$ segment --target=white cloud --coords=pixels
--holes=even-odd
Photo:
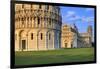
[[[94,17],[83,17],[82,20],[84,22],[88,22],[89,23],[94,22]]]
[[[80,20],[82,18],[79,16],[73,16],[68,19],[70,21]]]
[[[79,16],[77,15],[73,17],[70,17],[66,20],[69,21],[79,21],[89,23],[94,22],[94,17],[89,17]]]
[[[73,11],[68,11],[66,17],[70,17],[76,14],[75,13],[74,11]]]
[[[95,9],[91,8],[86,8],[86,11],[93,11]]]
[[[90,17],[82,16],[77,15],[75,11],[68,11],[66,16],[64,16],[67,20],[68,21],[79,21],[89,23],[94,22],[94,17]],[[86,8],[88,11],[93,10],[93,8]]]

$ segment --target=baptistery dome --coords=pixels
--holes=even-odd
[[[61,45],[61,30],[62,20],[60,12],[60,7],[56,6],[49,5],[37,4],[16,4],[15,7],[15,51],[24,51],[39,50],[44,50],[59,49]]]

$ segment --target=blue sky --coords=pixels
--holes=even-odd
[[[74,22],[75,24],[78,28],[78,31],[82,33],[87,31],[88,24],[89,25],[91,25],[93,30],[94,30],[94,8],[90,8],[78,7],[64,7],[60,6],[61,10],[62,20],[63,24],[67,24],[70,25],[71,23],[71,26]],[[94,35],[94,32],[93,33]]]

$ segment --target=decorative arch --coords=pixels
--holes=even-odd
[[[19,32],[19,36],[21,36],[21,33],[25,30],[20,30]]]
[[[52,32],[53,33],[55,31],[51,29],[46,32],[46,37],[48,34],[48,33]],[[53,34],[53,35],[54,35],[55,34]]]
[[[26,50],[27,50],[27,31],[23,30],[20,30],[19,33],[19,50],[23,51]]]
[[[43,32],[42,31],[40,28],[37,32],[37,35],[40,35],[38,34]]]
[[[48,49],[54,49],[54,30],[51,29],[47,31],[46,34],[46,39],[47,45],[46,45]],[[49,38],[50,36],[50,40]]]

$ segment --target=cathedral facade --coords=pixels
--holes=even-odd
[[[16,4],[15,7],[15,51],[28,51],[43,50],[50,50],[57,49],[61,48],[61,33],[62,19],[60,13],[60,8],[57,6],[45,5],[39,4],[41,5],[37,4]]]
[[[87,47],[91,47],[92,45],[92,26],[88,26],[87,30],[88,31],[84,33],[80,33],[78,30],[78,29],[74,23],[72,26],[68,25],[63,25],[62,28],[61,43],[62,43],[61,46],[63,48],[78,48]]]

